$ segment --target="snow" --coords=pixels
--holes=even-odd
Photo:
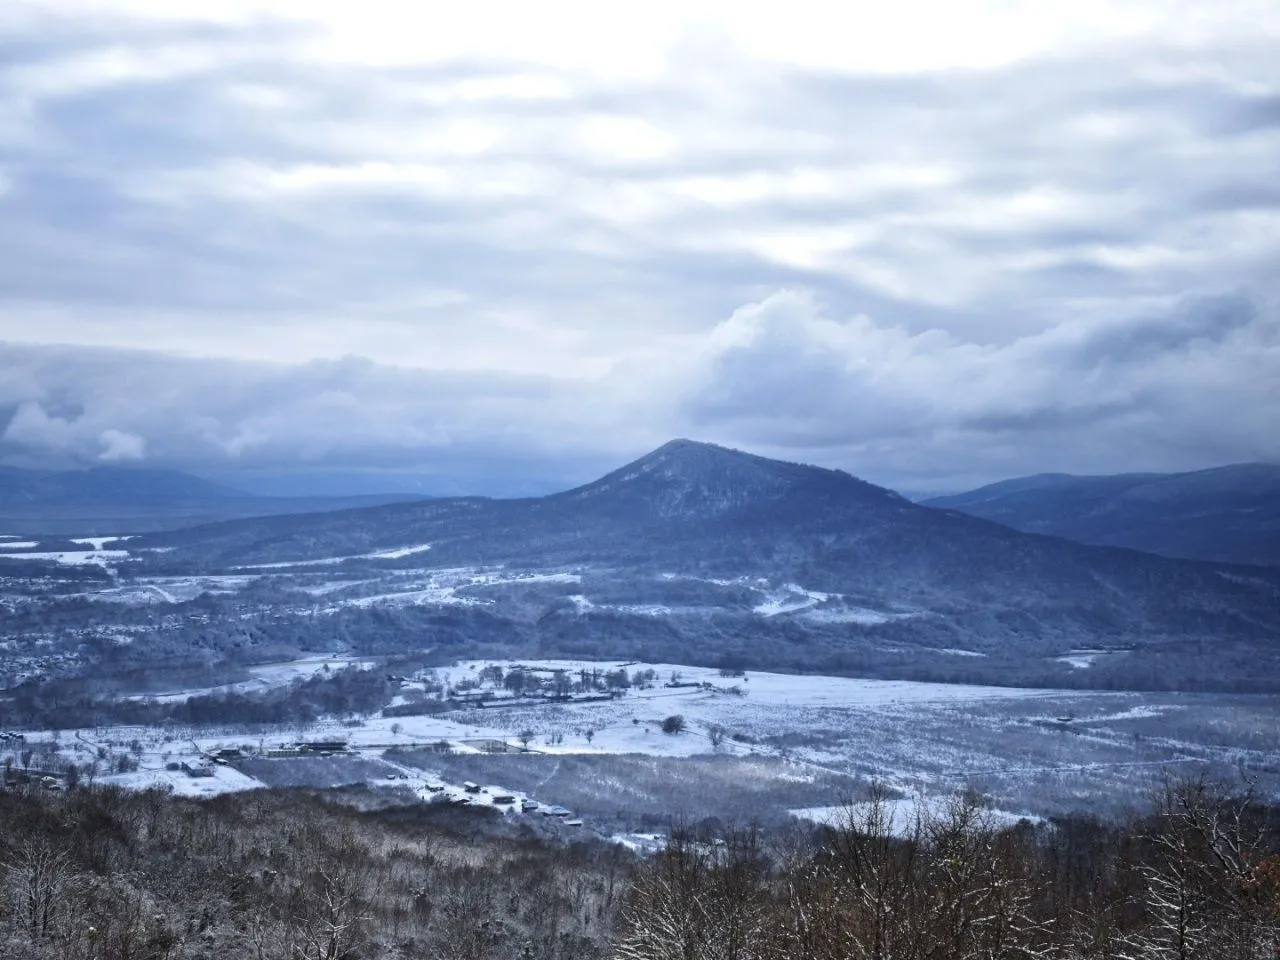
[[[812,621],[824,623],[852,623],[862,625],[877,625],[900,619],[918,616],[918,613],[891,613],[844,604],[842,595],[808,589],[794,583],[788,583],[770,591],[767,581],[741,579],[734,581],[712,580],[708,582],[724,586],[735,585],[749,586],[763,594],[765,599],[753,608],[753,612],[767,618],[788,614],[795,614]]]
[[[485,572],[465,567],[423,571],[428,574],[423,579],[402,580],[407,589],[389,591],[370,596],[336,599],[324,612],[332,613],[344,607],[366,608],[376,606],[447,605],[479,605],[490,601],[457,596],[458,589],[475,586],[492,586],[510,583],[581,583],[581,574],[563,572],[543,574],[494,572]]]
[[[612,605],[595,603],[582,594],[576,594],[566,598],[574,603],[578,613],[582,614],[592,610],[607,610],[625,613],[638,616],[651,616],[656,617],[667,616],[677,613],[687,613],[702,612],[702,608],[681,608],[677,609],[661,604],[624,604]]]
[[[492,662],[506,670],[518,665],[536,665],[539,669],[564,670],[572,674],[584,669],[609,671],[624,667],[630,672],[652,669],[657,673],[659,684],[666,682],[673,672],[678,673],[682,682],[707,683],[721,690],[733,686],[741,686],[752,704],[802,706],[870,706],[897,703],[933,703],[991,699],[1006,699],[1048,696],[1060,692],[1036,689],[785,674],[750,671],[746,679],[721,677],[718,669],[674,664],[654,664],[617,661],[550,660],[528,661],[466,661],[455,669],[438,671],[441,677],[474,675],[474,671]],[[627,699],[664,699],[683,693],[700,693],[692,687],[677,691],[660,686],[652,689],[633,691]]]
[[[1053,658],[1054,661],[1070,665],[1074,669],[1087,669],[1093,666],[1098,658],[1109,654],[1114,651],[1102,649],[1085,648],[1068,651],[1065,655]]]
[[[363,558],[378,559],[396,559],[431,550],[431,544],[422,544],[424,545],[409,546],[366,554]]]
[[[98,777],[98,783],[115,785],[129,789],[142,790],[154,787],[170,790],[175,795],[187,797],[209,797],[232,792],[237,792],[264,787],[264,784],[228,766],[213,766],[213,777],[192,777],[184,771],[170,771],[163,769],[147,769],[125,774],[116,774]]]
[[[283,569],[295,567],[333,565],[355,560],[398,559],[430,550],[431,544],[419,544],[354,555],[247,565],[242,569]]]
[[[807,609],[801,614],[805,619],[825,623],[852,623],[862,625],[878,625],[901,619],[920,616],[914,613],[887,613],[859,607],[837,607],[835,608]]]
[[[766,600],[753,608],[754,612],[765,617],[772,617],[781,614],[799,611],[827,601],[832,595],[816,591],[808,590],[795,584],[786,584],[781,587],[781,592],[768,595]]]
[[[39,560],[48,560],[64,565],[80,565],[97,564],[105,566],[105,562],[110,560],[119,561],[128,560],[130,556],[129,551],[119,550],[91,550],[87,551],[63,551],[28,553],[2,557],[6,559]]]
[[[257,579],[256,575],[212,575],[214,576],[140,578],[120,585],[90,592],[84,595],[95,601],[135,604],[169,603],[174,604],[185,602],[204,594],[225,594],[234,592]]]
[[[336,606],[345,607],[366,608],[376,606],[404,606],[434,604],[441,605],[477,605],[481,601],[455,596],[455,587],[429,587],[418,590],[386,593],[340,601]]]
[[[924,793],[913,796],[882,801],[887,810],[889,832],[895,836],[903,837],[912,834],[918,818],[929,820],[946,817],[947,806],[952,800],[952,796],[931,796]],[[869,812],[871,805],[865,801],[843,805],[794,809],[788,812],[795,818],[832,826],[857,825]],[[1032,814],[1018,813],[988,807],[983,812],[983,816],[991,827],[998,828],[1010,826],[1024,820],[1040,822],[1041,818]]]
[[[446,782],[426,759],[425,770],[399,764],[387,749],[425,747],[445,740],[457,754],[485,754],[483,740],[520,746],[519,730],[535,731],[528,749],[550,758],[549,770],[563,757],[622,755],[680,758],[717,754],[740,759],[746,772],[759,760],[768,761],[772,777],[797,784],[794,816],[827,823],[844,808],[806,806],[832,801],[805,788],[833,775],[873,778],[908,796],[893,808],[905,824],[918,802],[935,804],[970,784],[993,795],[1001,822],[1016,822],[1021,804],[1049,813],[1042,791],[1061,790],[1069,799],[1084,790],[1131,791],[1171,763],[1201,763],[1212,754],[1194,744],[1137,745],[1122,721],[1156,716],[1189,707],[1180,700],[1153,703],[1150,695],[1042,690],[751,672],[739,677],[721,676],[718,669],[675,664],[576,660],[473,660],[431,670],[390,696],[388,706],[414,699],[404,694],[431,681],[453,686],[477,679],[482,667],[525,668],[540,674],[654,670],[658,685],[609,700],[548,703],[526,700],[425,716],[329,718],[310,724],[286,724],[249,735],[233,727],[147,729],[123,727],[61,732],[61,755],[79,764],[97,757],[98,741],[111,745],[117,755],[137,739],[138,772],[97,778],[133,788],[165,783],[184,795],[200,796],[260,786],[259,781],[220,764],[211,779],[163,769],[167,764],[199,761],[223,747],[282,748],[303,740],[342,740],[359,765],[341,757],[316,758],[307,770],[322,777],[358,768],[371,787],[403,789],[423,800],[466,797],[461,785]],[[251,667],[252,677],[232,689],[260,690],[328,669],[375,668],[379,661],[316,653],[293,661]],[[681,734],[663,734],[661,720],[676,713],[685,718],[686,728]],[[1054,716],[1077,716],[1075,736],[1064,738]],[[491,804],[494,793],[526,794],[492,784],[478,801]],[[647,850],[646,837],[629,834],[618,842]],[[537,786],[526,795],[548,806],[565,797],[541,796]],[[732,734],[717,744],[710,735],[717,725]],[[673,676],[698,686],[667,687]],[[175,699],[206,691],[187,690],[164,695]],[[54,734],[35,732],[27,740],[51,739]]]
[[[240,569],[263,570],[285,569],[298,567],[334,565],[359,558],[355,556],[341,556],[334,557],[243,565]]]
[[[1107,722],[1119,720],[1142,719],[1162,716],[1167,710],[1149,706],[1137,706],[1118,713],[1102,716],[1092,716],[1088,718],[1088,722]]]
[[[1074,669],[1086,669],[1091,668],[1099,655],[1095,653],[1088,654],[1075,654],[1062,656],[1054,658],[1055,662],[1058,662],[1070,665]]]
[[[84,545],[90,545],[95,550],[102,550],[107,543],[117,542],[132,539],[130,536],[105,536],[103,537],[94,537],[76,538],[71,540],[72,543]]]

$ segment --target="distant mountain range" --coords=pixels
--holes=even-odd
[[[398,494],[334,497],[269,497],[252,495],[175,470],[103,466],[76,471],[42,471],[0,466],[0,532],[22,534],[104,535],[165,530],[225,519],[279,514],[319,512],[421,499],[412,495]]]
[[[1134,548],[1171,557],[1280,566],[1280,465],[1249,463],[1179,474],[1128,474],[1109,476],[1038,475],[1004,481],[964,493],[924,500],[926,506],[956,510],[1031,533],[1049,534],[1089,544]]]
[[[576,580],[550,588],[546,577],[467,594],[478,607],[388,619],[353,610],[348,631],[404,629],[412,643],[439,643],[458,632],[538,651],[710,659],[721,656],[755,664],[945,679],[1177,688],[1198,683],[1246,687],[1255,680],[1274,686],[1280,676],[1280,571],[1173,559],[1032,535],[961,513],[922,506],[842,472],[772,460],[681,439],[583,487],[546,497],[515,500],[457,498],[216,524],[139,539],[149,573],[206,572],[325,560],[349,578],[355,568],[475,568],[572,573]]]

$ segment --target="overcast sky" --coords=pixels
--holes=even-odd
[[[1186,469],[1280,457],[1280,12],[1274,0],[814,3],[614,3],[422,3],[342,0],[4,0],[0,23],[0,464],[57,466],[143,462],[228,478],[295,472],[422,475],[430,489],[504,493],[577,483],[678,435],[831,466],[908,490],[947,490],[1023,473]]]

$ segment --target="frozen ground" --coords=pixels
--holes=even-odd
[[[336,565],[350,561],[367,560],[398,559],[431,550],[431,544],[419,544],[361,554],[281,562],[246,565],[243,569],[266,570],[277,570],[298,567]]]
[[[77,551],[51,551],[17,552],[2,555],[5,559],[50,561],[64,565],[76,565],[95,564],[107,566],[109,562],[117,562],[129,559],[130,555],[126,550],[92,549]],[[14,549],[12,542],[8,549]]]
[[[625,833],[656,827],[666,816],[717,816],[740,819],[795,815],[818,820],[875,779],[905,798],[938,797],[967,787],[981,790],[1008,816],[1041,816],[1081,809],[1117,814],[1135,806],[1166,771],[1246,772],[1272,795],[1280,795],[1280,765],[1274,732],[1280,724],[1280,697],[1047,691],[748,672],[743,678],[683,665],[577,661],[471,662],[436,670],[432,680],[457,688],[474,684],[485,666],[538,671],[655,670],[658,684],[611,700],[459,708],[431,716],[335,718],[304,726],[173,729],[112,728],[60,733],[57,755],[79,764],[98,761],[101,780],[136,787],[160,783],[197,796],[264,785],[364,783],[424,799],[471,796],[481,802],[502,793],[568,807],[596,828]],[[237,770],[218,765],[212,777],[196,778],[165,766],[204,759],[229,746],[257,754],[288,747],[299,740],[342,740],[350,753],[324,758],[256,759]],[[375,663],[325,656],[254,668],[253,684],[274,685],[319,672]],[[105,773],[123,754],[139,764],[137,772]],[[685,718],[684,732],[664,734],[661,721],[675,714]],[[25,744],[44,751],[54,738],[50,733],[31,733]],[[462,791],[467,778],[489,790],[477,798]],[[406,683],[396,702],[423,688],[420,683]]]
[[[884,808],[887,816],[889,832],[897,836],[910,836],[920,823],[945,817],[949,797],[937,795],[919,794],[914,796],[886,800]],[[834,826],[857,826],[865,823],[871,808],[868,802],[856,802],[851,804],[796,809],[789,812],[797,818]],[[1014,824],[1023,819],[1038,820],[1036,816],[1023,813],[1016,813],[989,807],[983,814],[984,819],[993,826],[1000,827]]]

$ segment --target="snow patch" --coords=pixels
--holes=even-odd
[[[766,595],[766,600],[753,608],[754,612],[767,618],[807,609],[830,599],[832,595],[817,591],[808,590],[795,584],[786,584],[781,587],[781,591]]]
[[[61,551],[0,555],[0,558],[18,560],[47,560],[63,565],[74,566],[95,564],[105,566],[105,561],[121,561],[130,559],[130,552],[122,550],[91,550],[89,551]]]
[[[1056,662],[1067,664],[1074,669],[1087,669],[1093,666],[1097,659],[1107,652],[1100,650],[1082,650],[1071,650],[1066,654],[1052,659]]]
[[[408,546],[366,554],[361,556],[361,558],[373,559],[397,559],[431,550],[432,548],[430,544],[420,544],[422,545]]]
[[[133,538],[130,536],[106,536],[102,537],[96,537],[74,538],[70,542],[81,545],[89,545],[95,550],[102,550],[107,543],[122,542]]]
[[[912,834],[919,820],[927,821],[945,818],[948,804],[954,801],[949,797],[918,796],[884,801],[887,813],[889,833],[903,838]],[[863,801],[854,804],[794,809],[788,812],[795,818],[830,826],[859,825],[870,811],[872,805]],[[993,828],[1012,826],[1025,819],[1032,822],[1040,822],[1042,818],[1032,815],[1015,813],[994,808],[985,808],[981,814]]]
[[[244,565],[243,569],[283,569],[295,567],[333,565],[355,560],[398,559],[430,550],[432,545],[426,544],[415,545],[370,552],[364,554],[278,562]]]

